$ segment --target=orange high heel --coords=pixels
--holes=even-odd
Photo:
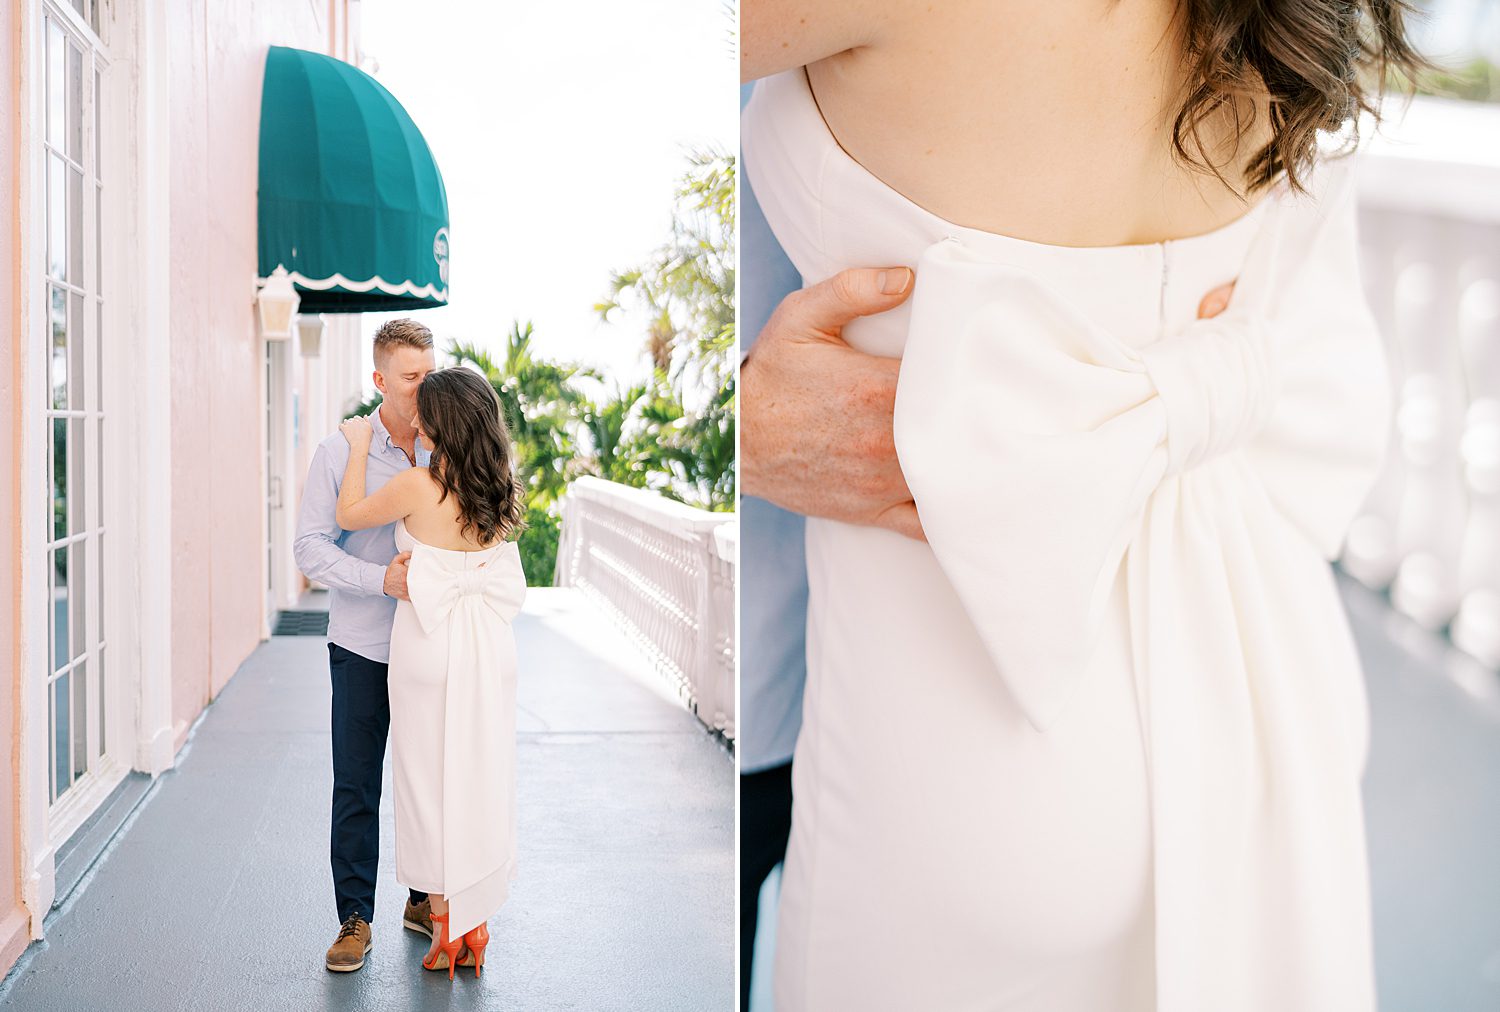
[[[486,922],[481,922],[478,926],[463,935],[460,940],[468,949],[473,958],[476,979],[480,977],[480,972],[484,959],[484,952],[489,940],[489,935]],[[467,961],[463,961],[460,965],[472,965]]]
[[[464,944],[464,936],[450,942],[448,935],[448,925],[451,909],[449,913],[439,914],[434,911],[431,915],[432,922],[442,924],[441,935],[438,939],[438,947],[422,960],[424,969],[433,970],[449,969],[450,981],[454,976],[454,970],[460,952]]]

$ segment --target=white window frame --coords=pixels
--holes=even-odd
[[[111,715],[112,708],[103,702],[95,690],[101,655],[107,653],[100,631],[109,628],[94,605],[92,588],[99,586],[106,606],[109,596],[98,582],[101,576],[113,576],[89,549],[93,534],[105,534],[103,487],[90,488],[98,484],[101,447],[87,434],[96,422],[90,403],[102,403],[101,391],[93,389],[108,378],[99,367],[99,340],[95,299],[102,295],[102,278],[94,278],[93,291],[88,284],[93,264],[102,266],[103,252],[95,238],[103,232],[95,216],[94,191],[106,175],[90,145],[106,151],[101,138],[95,136],[94,122],[102,124],[105,118],[94,107],[103,94],[103,81],[109,80],[109,54],[101,39],[93,33],[71,7],[51,1],[43,3],[43,27],[49,19],[59,23],[68,39],[84,48],[83,82],[84,94],[79,110],[85,140],[80,156],[84,176],[79,231],[85,248],[77,257],[83,268],[83,278],[69,278],[67,284],[82,291],[83,322],[76,332],[69,309],[69,385],[72,389],[74,362],[83,363],[83,406],[57,410],[44,400],[43,409],[50,423],[61,416],[71,434],[74,419],[83,421],[84,444],[78,448],[69,437],[68,481],[69,513],[76,520],[81,510],[82,523],[70,522],[68,535],[61,542],[69,548],[68,587],[82,592],[68,610],[70,628],[81,604],[86,605],[83,638],[85,647],[78,664],[64,663],[69,679],[69,714],[59,710],[50,717],[48,732],[49,752],[57,737],[53,722],[70,721],[79,682],[72,674],[82,665],[86,710],[82,735],[86,743],[97,737],[102,722]],[[127,771],[105,751],[66,788],[48,813],[53,835],[64,840],[95,807],[91,802],[101,792],[111,791]],[[75,727],[68,740],[67,768],[71,769],[78,731]],[[79,585],[78,548],[86,558],[94,557]],[[56,678],[51,660],[43,667],[48,688]],[[51,155],[42,129],[43,174]],[[96,70],[101,82],[99,95],[90,100]],[[84,341],[83,355],[74,356],[71,341]],[[38,175],[38,190],[45,194],[48,184],[45,175]],[[50,776],[58,763],[49,753],[48,770]],[[83,488],[74,488],[73,478],[82,475]],[[70,656],[75,636],[67,635]],[[44,355],[50,360],[50,341]],[[49,274],[43,288],[51,288]],[[39,61],[45,66],[48,56]],[[75,462],[81,452],[82,462]]]
[[[154,775],[172,766],[174,737],[171,719],[170,424],[168,350],[170,139],[168,0],[106,5],[100,38],[64,0],[31,0],[18,6],[21,45],[19,101],[24,129],[20,140],[19,177],[21,304],[21,481],[20,760],[18,801],[23,903],[31,914],[30,937],[38,940],[55,895],[55,852],[133,767]],[[101,267],[104,281],[103,364],[96,368],[108,418],[99,526],[108,530],[102,617],[108,633],[106,698],[90,702],[109,716],[105,752],[55,807],[50,804],[47,680],[50,595],[36,589],[49,586],[43,524],[47,522],[49,370],[46,292],[46,21],[50,14],[101,55],[101,177],[114,198],[103,201]],[[86,459],[87,482],[99,481],[98,459]]]

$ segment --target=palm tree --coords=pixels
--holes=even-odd
[[[709,151],[690,155],[690,168],[679,184],[671,238],[640,267],[612,273],[607,297],[594,306],[602,320],[634,303],[646,313],[645,352],[653,368],[650,395],[635,437],[644,461],[655,458],[657,479],[649,484],[680,500],[709,509],[733,510],[735,482],[734,435],[735,372],[734,272],[735,160],[731,155]]]
[[[497,364],[488,352],[471,343],[452,342],[446,352],[456,363],[470,365],[486,377],[498,394],[526,476],[532,504],[546,506],[556,501],[577,470],[574,464],[578,452],[574,432],[578,411],[587,398],[569,381],[588,372],[574,365],[556,363],[538,357],[532,352],[533,326],[514,322],[507,337],[503,364]]]
[[[647,487],[653,454],[642,452],[642,447],[628,436],[633,412],[650,390],[647,384],[639,384],[622,391],[617,387],[612,397],[600,403],[585,399],[580,405],[579,415],[583,429],[590,437],[594,452],[591,469],[598,477],[637,487]]]
[[[506,340],[503,364],[497,364],[488,352],[471,343],[452,342],[446,352],[456,362],[479,370],[497,392],[516,448],[519,467],[527,485],[526,525],[518,541],[524,570],[529,584],[546,585],[553,582],[561,524],[555,504],[567,485],[580,470],[575,434],[579,416],[589,402],[570,381],[589,372],[574,365],[552,362],[533,354],[533,326],[514,322]]]

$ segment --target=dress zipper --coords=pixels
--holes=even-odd
[[[1166,318],[1165,307],[1168,278],[1168,266],[1167,251],[1165,243],[1159,243],[1159,247],[1161,259],[1161,276],[1158,306],[1158,339],[1165,337],[1165,324]]]

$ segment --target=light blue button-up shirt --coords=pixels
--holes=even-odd
[[[752,773],[790,761],[800,727],[806,667],[806,618],[808,594],[803,517],[754,497],[742,496],[739,508],[740,540],[740,690],[738,743],[742,773]],[[751,349],[743,342],[755,340],[782,298],[802,287],[801,278],[774,237],[755,198],[748,176],[741,171],[740,308],[737,330],[742,358]],[[753,85],[742,86],[741,105],[748,101]]]
[[[330,613],[328,639],[355,654],[387,664],[396,599],[383,593],[385,571],[397,553],[394,535],[395,523],[359,531],[344,531],[336,522],[337,498],[351,449],[342,432],[335,432],[321,441],[314,452],[302,497],[293,556],[304,575],[330,588]],[[373,432],[366,472],[366,495],[372,494],[398,473],[413,466],[403,450],[394,444],[378,409],[369,415]],[[431,454],[416,440],[416,466],[427,466]]]

